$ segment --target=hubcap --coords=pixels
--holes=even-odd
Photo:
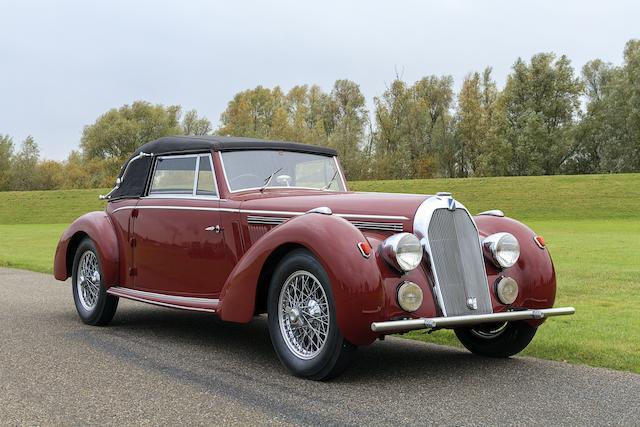
[[[507,329],[508,323],[506,322],[501,324],[488,324],[483,327],[479,327],[471,329],[471,332],[476,336],[483,339],[491,339],[495,338],[499,336]]]
[[[281,334],[289,350],[299,358],[307,360],[318,355],[326,343],[328,336],[330,324],[330,320],[328,300],[323,287],[314,275],[306,271],[301,270],[294,273],[286,279],[280,293],[278,304],[279,323]]]
[[[98,267],[98,261],[94,252],[90,251],[86,251],[81,257],[78,266],[78,270],[76,283],[78,296],[80,302],[83,308],[88,311],[92,311],[97,304],[100,284],[100,275]]]

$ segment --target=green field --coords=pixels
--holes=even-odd
[[[557,305],[574,305],[578,311],[575,316],[555,318],[547,321],[524,354],[551,359],[607,367],[640,373],[640,174],[610,175],[415,180],[407,181],[372,181],[352,183],[352,190],[434,194],[438,191],[449,191],[472,212],[497,208],[526,223],[545,237],[555,262],[558,279]],[[64,191],[0,193],[0,265],[51,272],[53,254],[59,235],[69,222],[85,212],[104,208],[96,196],[109,190],[71,190]],[[450,330],[430,334],[415,332],[405,335],[411,338],[444,344],[459,345]]]

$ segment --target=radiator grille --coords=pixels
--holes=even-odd
[[[428,229],[428,236],[433,273],[436,277],[440,291],[444,308],[447,316],[458,316],[463,315],[492,313],[491,303],[478,234],[472,220],[466,210],[458,208],[454,210],[442,209],[434,209]],[[470,308],[468,303],[470,298],[477,304],[477,309]]]

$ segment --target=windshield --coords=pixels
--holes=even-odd
[[[237,191],[256,188],[291,187],[339,191],[343,191],[344,187],[340,173],[337,168],[337,163],[334,158],[320,155],[285,151],[257,150],[223,152],[222,157],[228,184],[231,191]]]

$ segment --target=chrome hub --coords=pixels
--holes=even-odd
[[[287,278],[281,290],[278,302],[278,319],[281,335],[285,343],[291,352],[300,359],[308,360],[313,358],[321,352],[329,336],[330,320],[329,302],[323,287],[315,276],[307,271],[299,270]]]

